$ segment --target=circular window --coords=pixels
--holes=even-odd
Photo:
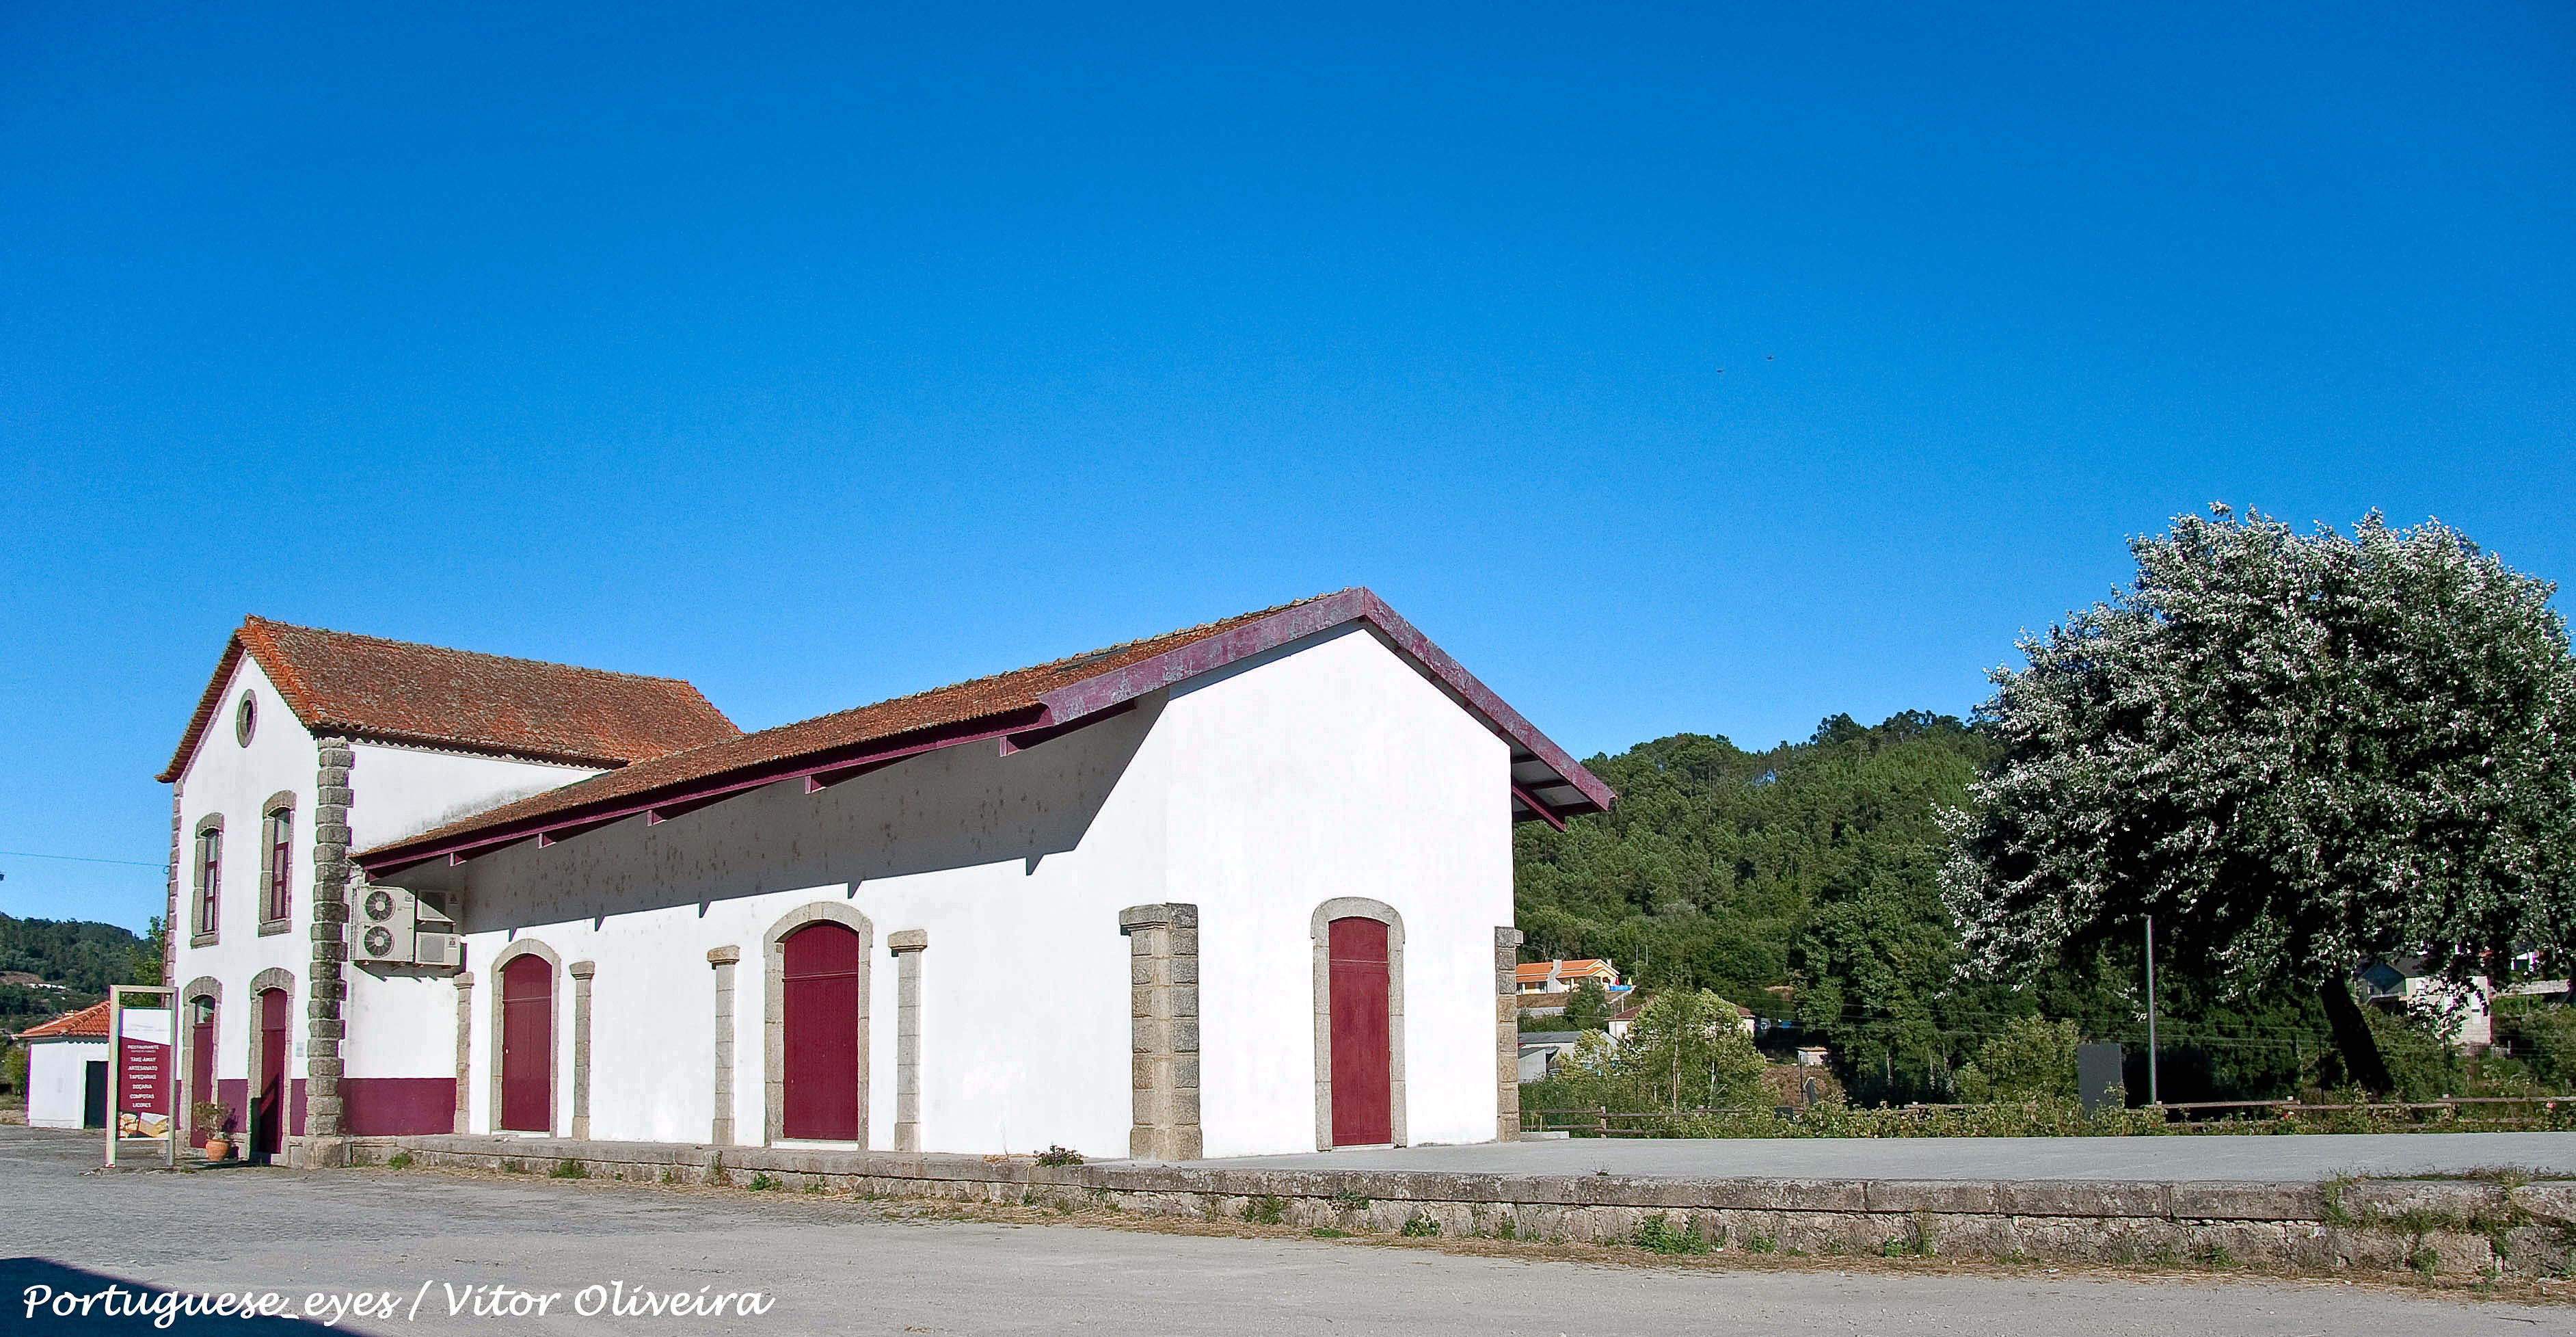
[[[236,713],[235,727],[237,743],[246,746],[253,737],[257,721],[257,708],[255,694],[246,691],[241,697]]]

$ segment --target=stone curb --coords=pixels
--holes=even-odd
[[[2331,1217],[2318,1184],[2244,1182],[1718,1179],[1617,1176],[1542,1176],[1375,1169],[1238,1169],[1131,1161],[1048,1168],[1029,1159],[784,1147],[726,1147],[450,1134],[357,1140],[380,1156],[394,1149],[474,1159],[704,1170],[719,1162],[725,1170],[986,1186],[1055,1187],[1113,1192],[1476,1204],[1794,1213],[1843,1213],[2321,1223]],[[2341,1186],[2341,1209],[2351,1217],[2419,1215],[2472,1220],[2504,1217],[2519,1203],[2532,1215],[2553,1219],[2576,1206],[2550,1185],[2531,1186],[2510,1201],[2503,1185],[2482,1181],[2360,1181]]]
[[[1258,1169],[1127,1161],[1047,1168],[1030,1159],[792,1147],[745,1147],[462,1135],[297,1140],[300,1165],[380,1162],[399,1149],[424,1164],[546,1173],[569,1160],[590,1176],[635,1181],[739,1184],[763,1175],[785,1189],[841,1190],[871,1196],[1121,1211],[1156,1217],[1247,1220],[1352,1233],[1414,1232],[1426,1222],[1434,1233],[1627,1245],[1649,1221],[1699,1236],[1714,1250],[1797,1251],[1813,1255],[1928,1254],[2024,1261],[2160,1262],[2488,1277],[2560,1275],[2576,1265],[2576,1184],[2503,1185],[2479,1181],[2357,1181],[2325,1183],[1794,1179],[1528,1175],[1363,1169]]]

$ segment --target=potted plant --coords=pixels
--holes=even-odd
[[[228,1135],[233,1125],[233,1114],[229,1107],[216,1102],[202,1101],[191,1105],[192,1124],[201,1129],[211,1130],[203,1149],[207,1161],[221,1161],[229,1158],[232,1149]]]

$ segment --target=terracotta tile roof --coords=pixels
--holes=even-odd
[[[979,721],[993,721],[998,728],[1013,716],[1030,716],[1020,727],[1034,727],[1048,691],[1120,669],[1281,611],[1316,601],[1309,599],[1277,607],[805,720],[659,757],[521,800],[399,842],[403,845],[428,844],[455,833],[505,824],[516,819],[643,795],[655,789],[760,768],[763,764],[802,758]]]
[[[20,1040],[56,1038],[85,1038],[107,1039],[109,1032],[109,1003],[102,1001],[93,1005],[26,1029],[19,1034]]]
[[[1615,974],[1615,969],[1604,959],[1572,959],[1518,964],[1515,978],[1527,980],[1544,980],[1552,977],[1576,977],[1598,974]]]
[[[1365,589],[1349,589],[651,758],[358,854],[366,869],[382,874],[442,853],[462,854],[539,834],[562,834],[649,810],[658,815],[786,778],[825,779],[835,768],[877,763],[900,754],[999,735],[1012,741],[1114,710],[1143,695],[1289,641],[1355,620],[1370,622],[1404,655],[1513,745],[1515,774],[1530,772],[1523,785],[1565,814],[1607,809],[1611,792]]]
[[[242,654],[255,659],[302,723],[311,731],[514,755],[532,759],[613,767],[740,736],[739,731],[688,682],[463,651],[292,625],[249,616],[232,637],[161,782],[174,781],[225,703],[225,689]]]

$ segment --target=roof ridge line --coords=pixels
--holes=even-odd
[[[264,618],[254,614],[244,614],[245,625],[256,623],[263,627],[314,633],[413,649],[436,651],[440,653],[469,655],[512,663],[527,664],[607,677],[678,684],[696,689],[692,680],[677,676],[602,669],[590,666],[441,645]]]
[[[1091,658],[1108,656],[1142,644],[1203,632],[1220,624],[1253,620],[1343,594],[1356,587],[1346,587],[1246,612],[1131,639],[1011,669],[993,672],[744,732],[739,736],[748,738],[996,680],[1067,665]],[[655,762],[732,740],[716,740],[654,758]]]

